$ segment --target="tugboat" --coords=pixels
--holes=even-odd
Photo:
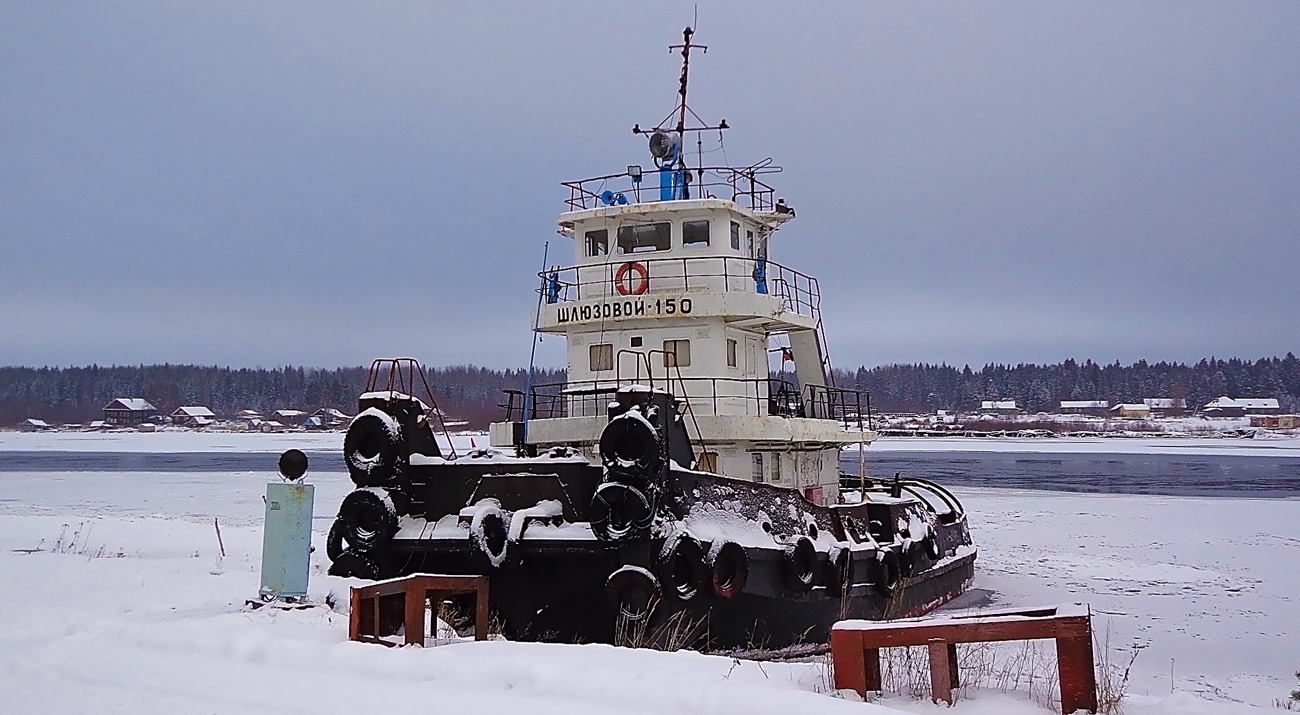
[[[357,490],[345,497],[327,540],[332,574],[376,579],[415,573],[487,574],[494,617],[509,639],[640,644],[709,649],[772,649],[827,640],[832,623],[842,618],[893,619],[925,613],[964,592],[973,578],[976,555],[961,502],[941,486],[915,477],[873,481],[860,474],[845,481],[857,489],[841,492],[840,453],[845,446],[864,448],[873,441],[869,395],[835,386],[825,342],[818,280],[772,261],[773,237],[796,213],[762,178],[781,170],[768,160],[742,167],[688,165],[687,136],[728,129],[725,120],[707,127],[686,104],[691,50],[706,50],[684,30],[678,105],[663,122],[633,133],[647,137],[654,167],[562,183],[570,192],[558,231],[574,241],[575,265],[541,272],[535,331],[567,338],[566,382],[509,392],[504,421],[490,425],[489,447],[458,455],[435,437],[441,417],[418,362],[409,358],[375,360],[343,453]],[[781,369],[773,373],[769,353],[779,356]]]

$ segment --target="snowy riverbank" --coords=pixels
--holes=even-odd
[[[737,712],[886,712],[827,696],[825,667],[819,663],[757,664],[689,653],[666,654],[591,646],[473,643],[423,650],[391,650],[346,642],[346,617],[324,607],[295,612],[247,611],[243,601],[257,593],[262,489],[268,475],[248,472],[49,473],[0,472],[0,632],[0,710],[7,712],[348,712],[422,704],[467,712]],[[1127,713],[1179,712],[1237,713],[1286,697],[1300,662],[1300,532],[1296,500],[1088,495],[993,489],[960,489],[980,552],[973,600],[1003,606],[1088,601],[1118,660],[1138,645]],[[323,538],[334,508],[351,486],[343,474],[317,476],[316,554],[311,594],[345,593],[346,582],[324,575]],[[1047,712],[1017,696],[979,693],[956,709],[956,713]],[[890,698],[888,707],[929,712],[929,704]],[[218,557],[212,518],[220,518],[227,557]],[[288,446],[262,435],[248,435],[269,452]],[[203,448],[236,443],[207,435]]]
[[[1300,438],[1281,436],[1249,438],[1201,437],[1115,437],[881,437],[867,449],[875,451],[1078,453],[1272,456],[1300,458]],[[0,452],[13,451],[139,452],[154,453],[183,452],[252,452],[277,453],[290,448],[321,452],[341,452],[344,434],[340,432],[302,432],[280,433],[212,432],[176,429],[150,433],[130,432],[34,432],[0,431]],[[488,446],[486,433],[455,433],[452,438],[458,450]]]

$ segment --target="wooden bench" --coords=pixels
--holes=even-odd
[[[881,691],[880,647],[928,646],[932,701],[954,702],[953,691],[958,685],[956,644],[1039,639],[1055,639],[1062,712],[1068,714],[1081,709],[1096,713],[1097,701],[1089,608],[1084,603],[1043,608],[959,612],[948,615],[890,621],[842,621],[834,625],[831,634],[831,649],[836,689],[853,689],[865,698],[868,691]]]
[[[350,589],[351,609],[349,623],[349,640],[394,645],[381,638],[396,631],[384,628],[393,615],[400,614],[399,621],[404,625],[405,643],[424,645],[425,634],[424,617],[426,605],[432,608],[432,622],[435,633],[440,601],[454,596],[471,595],[475,596],[475,640],[487,640],[489,619],[488,576],[416,574]]]

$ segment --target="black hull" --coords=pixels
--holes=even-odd
[[[831,593],[830,586],[818,585],[803,593],[792,593],[777,585],[782,579],[780,551],[757,554],[749,569],[753,589],[724,600],[704,591],[687,600],[662,595],[648,622],[633,634],[619,618],[619,604],[606,587],[609,574],[625,562],[619,550],[598,543],[531,545],[510,563],[492,568],[468,543],[454,544],[398,539],[392,544],[397,576],[418,573],[484,574],[490,577],[492,611],[506,637],[522,641],[669,644],[710,650],[777,649],[797,644],[827,642],[832,624],[847,618],[875,620],[920,615],[962,594],[974,577],[975,551],[947,558],[932,567],[901,580],[887,599],[870,580],[854,584],[843,598]],[[862,556],[860,574],[868,570],[870,556]]]

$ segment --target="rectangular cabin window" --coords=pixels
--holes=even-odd
[[[682,225],[683,247],[707,247],[710,243],[710,222],[706,220],[702,221],[685,221]]]
[[[660,251],[668,251],[671,247],[671,224],[666,222],[647,224],[633,224],[620,226],[617,235],[618,253],[625,254]]]
[[[668,368],[675,367],[685,367],[690,365],[690,340],[665,340],[663,344],[664,355],[663,366]]]
[[[726,351],[727,365],[734,368],[738,366],[738,340],[728,339],[726,341]]]
[[[643,338],[639,336],[635,336],[630,338],[630,343],[631,347],[642,347],[643,343]]]
[[[739,223],[732,221],[734,222],[730,222],[730,245],[733,250],[740,250],[740,227]]]
[[[781,481],[781,453],[774,453],[771,461],[772,475],[771,483],[777,483]]]
[[[603,256],[608,254],[608,229],[596,230],[585,232],[586,253],[586,257]]]
[[[756,257],[755,251],[754,232],[752,231],[746,231],[747,243],[747,252],[750,257]]]
[[[753,481],[759,483],[764,482],[763,454],[756,451],[753,455],[753,466],[752,473]]]
[[[758,248],[758,255],[757,257],[766,259],[768,256],[768,238],[764,236],[760,238]]]
[[[613,348],[612,344],[594,344],[589,347],[589,361],[591,371],[595,372],[613,370]]]

